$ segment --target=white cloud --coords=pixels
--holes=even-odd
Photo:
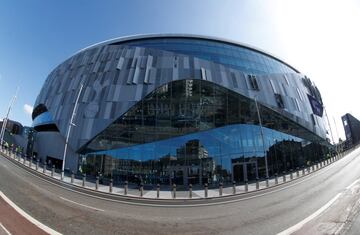
[[[30,104],[25,104],[23,108],[25,113],[30,116],[32,115],[33,110],[33,106],[29,105]]]

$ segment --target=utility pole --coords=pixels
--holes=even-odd
[[[333,118],[334,123],[337,136],[338,141],[339,141],[339,137],[340,138],[337,126],[336,121],[334,115]]]
[[[83,87],[83,83],[81,83],[80,88],[73,110],[71,118],[69,124],[67,132],[67,134],[65,142],[64,152],[62,165],[61,178],[64,179],[64,172],[66,157],[67,153],[68,143],[72,126],[76,126],[73,122],[76,115],[77,108],[80,96],[82,92]]]
[[[333,144],[335,144],[335,143],[332,131],[331,125],[329,121],[329,120],[325,106],[324,105],[324,109],[328,124],[330,131],[331,136]]]
[[[0,134],[0,142],[1,146],[3,146],[4,138],[5,133],[8,120],[12,107],[14,104],[17,98],[18,90],[19,92],[19,88],[18,86],[15,94],[12,98],[9,104],[8,110],[6,115],[4,119],[3,120],[2,128]]]
[[[263,130],[261,117],[258,106],[257,100],[257,96],[255,96],[254,99],[256,107],[258,117],[260,128],[262,140],[263,146],[264,156],[265,160],[266,176],[267,180],[269,178],[268,165],[267,156],[265,150],[265,146]]]

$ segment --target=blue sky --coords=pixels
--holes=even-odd
[[[10,0],[2,0],[0,4],[0,116],[4,116],[10,100],[18,85],[20,88],[19,95],[10,117],[27,125],[31,125],[31,118],[24,110],[24,104],[32,106],[48,74],[60,63],[77,51],[94,43],[116,37],[136,34],[157,33],[189,33],[216,36],[243,42],[265,50],[283,59],[311,78],[320,88],[335,134],[336,132],[333,119],[337,119],[339,133],[343,136],[340,116],[346,112],[352,113],[360,119],[360,109],[357,104],[356,88],[358,73],[360,48],[359,44],[360,38],[360,2],[354,1],[270,0],[266,1],[254,0],[243,1],[239,0],[197,0],[170,1],[166,0],[93,1],[89,0],[69,0],[57,1],[35,0],[24,1]]]

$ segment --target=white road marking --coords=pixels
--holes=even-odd
[[[279,235],[286,235],[291,234],[297,231],[305,224],[313,219],[319,215],[328,208],[340,197],[342,193],[338,193],[337,195],[326,204],[318,210],[308,217],[303,220],[297,224],[280,233],[277,234]],[[346,191],[347,190],[351,189],[354,185],[360,181],[360,179],[358,179],[356,180],[348,186],[346,187]]]
[[[21,215],[24,217],[29,221],[47,233],[53,235],[60,235],[62,234],[58,232],[41,223],[41,222],[32,217],[20,208],[7,197],[0,191],[0,196],[14,209]]]
[[[79,203],[73,201],[62,197],[58,197],[65,201],[70,202],[74,204],[78,205],[91,209],[104,212],[106,210],[104,210],[97,208],[86,205]]]
[[[356,183],[360,181],[360,179],[358,179],[353,182],[353,183],[346,187],[347,190],[354,186]]]
[[[3,230],[3,232],[4,230],[7,235],[13,235],[6,229],[5,225],[4,227],[2,223],[0,223],[0,226]]]
[[[328,208],[339,198],[342,193],[338,193],[338,194],[322,207],[312,214],[297,224],[277,234],[278,235],[289,235],[297,231],[304,225],[318,216]]]

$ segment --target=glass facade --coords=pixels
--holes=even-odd
[[[185,38],[168,38],[162,38],[140,39],[127,42],[122,42],[119,44],[140,47],[151,48],[161,50],[169,51],[181,54],[189,55],[221,64],[240,70],[246,73],[253,74],[289,73],[297,73],[297,71],[289,66],[276,59],[258,51],[237,45],[224,42],[203,39]]]
[[[86,157],[83,168],[87,173],[94,174],[99,172],[119,182],[128,181],[134,183],[142,182],[152,185],[159,183],[164,184],[176,183],[180,185],[209,183],[214,186],[219,182],[229,183],[233,181],[240,182],[266,176],[265,156],[268,161],[268,171],[270,175],[303,166],[322,157],[325,149],[319,144],[321,139],[312,133],[265,106],[259,104],[259,115],[254,101],[214,83],[202,80],[179,80],[161,86],[148,95],[129,110],[87,144],[80,152]],[[262,132],[259,123],[259,116],[263,125]]]
[[[45,112],[44,112],[36,116],[36,117],[33,121],[33,127],[43,125],[53,124],[54,123],[52,118],[49,112],[47,111]]]

